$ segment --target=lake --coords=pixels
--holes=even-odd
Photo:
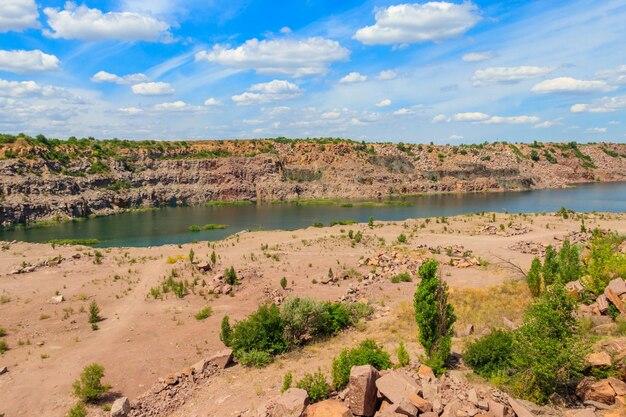
[[[240,206],[167,207],[153,210],[133,212],[60,224],[44,228],[6,230],[0,231],[0,240],[17,240],[33,242],[43,242],[53,239],[97,239],[101,241],[98,247],[125,246],[150,246],[185,243],[195,240],[218,240],[242,230],[253,229],[295,229],[307,227],[319,221],[327,225],[334,220],[352,220],[366,223],[371,215],[377,220],[399,221],[411,218],[445,216],[487,211],[519,213],[555,211],[562,207],[578,211],[626,212],[626,183],[592,183],[566,189],[487,193],[423,195],[404,198],[410,205],[355,205],[349,208],[336,205],[256,204]],[[189,232],[189,225],[203,225],[208,223],[229,225],[224,229]]]

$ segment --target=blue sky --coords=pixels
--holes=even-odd
[[[45,0],[1,0],[0,5],[0,132],[42,134],[53,137],[85,136],[137,139],[205,139],[333,136],[359,140],[450,143],[469,143],[487,140],[534,141],[626,141],[626,1],[487,1],[402,3],[397,1],[262,0],[88,0],[82,3]]]

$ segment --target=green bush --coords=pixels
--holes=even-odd
[[[323,312],[320,324],[315,331],[315,335],[328,336],[333,335],[337,333],[341,330],[348,327],[352,324],[352,318],[348,309],[345,304],[340,303],[327,302],[323,304]]]
[[[283,393],[292,387],[293,376],[291,372],[288,372],[284,375],[281,389],[281,393]]]
[[[9,350],[8,344],[7,344],[5,340],[0,340],[0,354],[4,354],[5,352]]]
[[[350,371],[353,366],[371,365],[378,370],[388,369],[392,367],[390,356],[384,349],[371,339],[367,339],[359,344],[357,348],[342,350],[339,356],[333,360],[332,369],[332,380],[333,388],[337,390],[343,389],[349,382]]]
[[[280,285],[283,290],[286,289],[288,281],[287,283],[287,281],[286,277],[282,277],[280,281]]]
[[[232,330],[229,320],[229,316],[225,315],[222,320],[221,325],[220,339],[224,344],[226,346],[231,346]]]
[[[6,336],[6,334],[7,334],[5,329],[0,327],[0,337]]]
[[[283,303],[280,310],[280,315],[284,325],[284,331],[285,339],[292,345],[299,345],[317,334],[320,330],[325,312],[323,304],[311,298],[303,297],[289,297]]]
[[[414,297],[415,318],[419,328],[419,341],[425,349],[428,357],[428,365],[432,367],[433,371],[438,375],[445,371],[445,365],[449,357],[451,349],[451,337],[453,330],[453,325],[456,319],[452,305],[447,302],[448,293],[446,283],[439,279],[437,274],[438,264],[436,260],[430,259],[420,266],[419,273],[422,278]]]
[[[407,241],[407,236],[402,233],[398,236],[397,241],[399,243],[406,243]]]
[[[212,308],[209,306],[207,306],[205,307],[193,316],[198,320],[204,320],[209,317],[212,313]]]
[[[411,276],[408,272],[405,272],[398,274],[391,277],[391,282],[395,284],[402,282],[412,282],[412,280]]]
[[[273,355],[284,352],[290,346],[284,335],[285,326],[280,314],[280,310],[275,304],[260,306],[257,311],[233,326],[230,341],[230,345],[238,359],[244,352],[257,351],[265,352],[269,355]]]
[[[81,378],[73,383],[73,394],[84,402],[95,402],[101,395],[108,391],[109,387],[100,383],[104,375],[104,370],[103,366],[96,363],[93,363],[82,370],[80,377]]]
[[[237,358],[242,365],[248,367],[252,367],[261,368],[266,366],[271,363],[273,359],[271,354],[265,351],[257,350],[251,350],[249,351],[239,351]]]
[[[66,417],[85,417],[88,415],[87,410],[85,406],[82,402],[77,402],[73,407],[69,409],[66,415]]]
[[[319,369],[315,374],[307,373],[301,380],[296,383],[296,387],[307,391],[312,403],[318,402],[327,398],[330,388],[323,373]]]
[[[90,303],[89,310],[88,322],[92,324],[96,324],[97,323],[101,320],[100,313],[100,309],[95,300]]]
[[[465,363],[470,367],[478,374],[486,378],[490,378],[500,372],[509,368],[511,363],[513,335],[509,332],[498,330],[492,330],[489,334],[475,341],[468,344],[465,349],[463,357]]]
[[[227,284],[232,285],[238,285],[238,282],[236,273],[233,266],[232,266],[224,271],[224,279]]]
[[[573,313],[577,304],[566,292],[563,285],[558,282],[543,293],[527,311],[522,325],[515,333],[512,346],[512,388],[516,395],[532,401],[542,403],[546,402],[551,394],[564,388],[568,381],[580,376],[585,366],[584,358],[587,348],[578,330],[578,325]]]
[[[410,360],[409,354],[405,347],[404,342],[401,340],[399,343],[399,348],[398,346],[397,354],[398,366],[401,367],[409,366]]]

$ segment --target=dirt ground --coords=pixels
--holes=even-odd
[[[227,313],[235,321],[244,317],[268,299],[267,293],[283,295],[303,295],[330,300],[339,299],[350,285],[356,286],[373,268],[359,260],[382,252],[398,251],[417,261],[433,256],[442,262],[441,273],[453,291],[465,288],[483,288],[521,277],[516,265],[526,270],[534,256],[509,248],[520,241],[554,245],[568,233],[581,231],[581,220],[553,215],[513,215],[485,213],[441,219],[414,219],[401,222],[377,222],[373,228],[360,224],[287,231],[242,232],[221,241],[146,248],[121,248],[101,249],[101,263],[97,262],[96,250],[87,247],[3,242],[0,254],[0,328],[5,328],[9,350],[0,357],[0,368],[7,366],[9,371],[0,377],[0,416],[62,416],[74,402],[71,386],[84,366],[94,362],[102,364],[106,370],[105,381],[112,385],[112,391],[133,398],[144,392],[160,377],[181,369],[224,348],[219,339],[220,320]],[[262,371],[233,367],[204,386],[175,416],[238,415],[278,392],[283,374],[291,369],[297,379],[301,361],[307,360],[307,368],[318,367],[328,371],[331,359],[340,349],[368,336],[381,336],[391,346],[401,336],[415,355],[414,329],[399,324],[398,318],[405,314],[416,287],[416,282],[394,284],[388,279],[382,279],[364,289],[362,296],[379,305],[388,307],[389,313],[367,324],[365,329],[351,330],[333,339],[287,355]],[[233,265],[242,281],[232,296],[210,294],[200,284]],[[180,300],[170,293],[157,300],[150,296],[150,289],[158,286],[176,269],[178,279],[197,280],[198,285]],[[597,227],[626,233],[626,214],[585,214],[585,226],[589,229]],[[451,267],[448,246],[458,245],[482,263],[466,268]],[[213,272],[199,273],[185,258],[169,264],[168,257],[186,257],[192,248],[201,265],[207,263],[213,249],[219,258]],[[98,303],[103,319],[95,332],[88,321],[87,307],[94,300]],[[321,283],[331,267],[335,274],[354,269],[357,273],[332,285]],[[37,267],[34,272],[15,274],[10,272],[60,256],[63,260],[58,265]],[[196,320],[193,316],[205,306],[211,306],[213,314],[205,320]],[[363,238],[358,244],[346,236],[349,230],[362,232]],[[65,301],[54,305],[50,299],[59,293]],[[279,282],[284,275],[288,281],[287,290],[281,290]],[[396,243],[400,234],[406,235],[407,243]]]

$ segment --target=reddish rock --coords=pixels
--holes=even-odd
[[[605,404],[614,404],[616,394],[615,391],[606,379],[597,381],[594,378],[586,377],[581,381],[576,388],[576,394],[582,401],[596,401]]]
[[[380,376],[379,372],[370,365],[352,367],[350,374],[348,401],[349,408],[354,415],[370,417],[374,415],[376,411],[377,399],[377,394],[376,381]]]
[[[306,409],[306,417],[353,417],[353,413],[341,402],[337,400],[326,400],[313,404]]]
[[[223,369],[227,367],[231,363],[233,359],[233,351],[230,349],[226,349],[219,352],[212,356],[209,360],[211,363],[215,364],[218,368]]]
[[[586,359],[589,364],[593,367],[607,367],[611,365],[611,359],[610,355],[606,352],[594,352],[587,355]]]
[[[417,373],[420,378],[426,379],[430,381],[431,381],[437,378],[436,377],[433,371],[429,366],[422,364],[419,368]]]
[[[506,406],[500,403],[490,400],[489,403],[489,414],[493,415],[495,417],[505,417],[506,415]]]
[[[301,417],[309,400],[307,392],[305,390],[297,388],[290,388],[281,395],[276,401],[272,415],[272,417]]]
[[[613,377],[606,378],[615,392],[617,396],[625,396],[626,394],[626,383],[618,379]]]
[[[508,398],[509,404],[516,415],[518,417],[535,417],[533,413],[521,403],[509,396]]]
[[[432,411],[432,403],[424,399],[420,396],[414,393],[411,393],[407,398],[412,404],[416,406],[420,413],[421,414],[426,413]]]
[[[415,394],[418,392],[419,388],[418,384],[411,378],[397,371],[390,371],[376,380],[376,386],[380,393],[392,403],[397,404],[403,399],[406,398],[411,394]]]

